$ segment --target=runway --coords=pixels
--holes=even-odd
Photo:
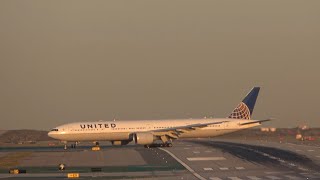
[[[70,149],[66,151],[56,148],[42,148],[28,149],[24,150],[20,148],[15,151],[11,148],[9,153],[2,149],[0,153],[0,159],[8,156],[13,153],[20,153],[21,158],[17,160],[16,167],[27,169],[27,174],[12,175],[7,173],[7,169],[0,167],[0,178],[5,179],[20,179],[24,178],[37,179],[57,179],[66,178],[67,172],[79,172],[81,179],[199,179],[203,180],[206,179],[219,180],[223,179],[240,180],[259,180],[268,179],[272,180],[287,179],[320,179],[320,146],[310,146],[276,142],[215,139],[193,139],[191,140],[179,140],[174,142],[174,146],[170,148],[145,148],[141,146],[133,145],[119,147],[109,146],[103,146],[101,151],[91,151],[89,147],[83,146],[75,150]],[[66,171],[62,172],[58,171],[57,167],[60,162],[66,164]],[[91,167],[100,167],[102,172],[91,172]]]
[[[231,179],[233,180],[248,179],[252,180],[265,179],[320,179],[320,159],[318,156],[320,153],[320,148],[316,146],[308,146],[289,144],[284,144],[269,142],[244,142],[225,140],[212,140],[199,139],[195,140],[178,141],[173,148],[166,149],[176,156],[191,168],[195,172],[200,175],[202,179],[212,179],[216,180],[223,179]]]

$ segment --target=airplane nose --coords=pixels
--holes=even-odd
[[[52,133],[54,132],[49,132],[48,135],[50,137],[52,137]]]
[[[48,136],[52,138],[56,139],[56,138],[58,134],[55,132],[52,131],[48,133]]]
[[[47,135],[52,138],[55,139],[59,139],[61,134],[62,133],[64,132],[58,132],[57,133],[58,129],[54,129],[50,131],[50,133],[49,131]]]

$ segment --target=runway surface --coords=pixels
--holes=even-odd
[[[230,179],[234,180],[247,179],[253,180],[264,179],[320,179],[320,147],[314,146],[307,146],[291,144],[285,144],[269,142],[244,142],[225,140],[209,140],[199,139],[197,140],[178,141],[174,147],[168,150],[180,159],[204,179],[212,179],[216,180],[223,179]]]
[[[144,148],[141,146],[132,145],[120,147],[107,146],[103,146],[101,151],[91,151],[90,147],[84,146],[77,148],[79,149],[65,151],[58,148],[10,148],[8,149],[2,148],[0,154],[0,160],[7,160],[11,156],[20,158],[15,161],[10,164],[27,170],[27,174],[12,175],[7,173],[8,169],[4,168],[4,164],[0,162],[0,179],[44,179],[57,179],[66,178],[67,172],[79,172],[81,179],[208,179],[217,180],[224,179],[239,180],[243,179],[250,180],[260,180],[267,179],[271,180],[288,179],[320,179],[320,146],[313,146],[299,145],[288,143],[235,140],[213,139],[195,139],[191,140],[179,140],[174,142],[174,146],[170,148]],[[57,168],[60,163],[66,164],[66,171],[60,173]],[[102,172],[91,172],[91,167],[100,167]]]

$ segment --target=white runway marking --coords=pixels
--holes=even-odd
[[[9,178],[11,176],[6,175],[2,176],[1,174],[0,179],[5,178]]]
[[[208,179],[213,180],[223,180],[221,178],[217,177],[211,177]]]
[[[193,153],[197,154],[201,153],[199,151],[194,151]]]
[[[204,151],[207,153],[211,153],[213,151]]]
[[[298,169],[304,171],[308,171],[308,169],[302,167],[298,167]]]
[[[206,171],[212,171],[214,169],[210,168],[202,168]]]
[[[223,157],[190,157],[186,159],[189,161],[212,161],[223,160],[227,160]]]
[[[317,178],[320,176],[312,175],[314,174],[304,173],[299,173],[302,175],[308,178]]]
[[[235,169],[240,170],[244,170],[246,168],[242,167],[235,167]]]
[[[289,179],[296,180],[298,180],[303,179],[295,176],[289,175],[285,175],[283,176]]]
[[[307,151],[312,152],[315,150],[311,149]]]
[[[294,167],[296,166],[298,166],[293,163],[289,163],[289,165]]]
[[[190,167],[177,157],[172,153],[169,151],[165,149],[161,148],[158,148],[161,150],[166,152],[170,155],[182,165],[190,172],[196,177],[201,180],[206,180],[205,178],[201,176],[197,173]]]
[[[295,145],[297,144],[290,143],[286,143],[291,145]]]
[[[296,171],[270,171],[268,172],[263,172],[266,174],[284,174],[289,173],[293,173]]]
[[[237,177],[228,177],[229,179],[234,180],[243,180]]]
[[[318,158],[320,158],[320,154],[319,156],[315,156]]]
[[[279,158],[272,156],[268,157],[271,159],[278,160]]]
[[[221,167],[218,169],[223,170],[229,170],[229,168],[227,167]]]
[[[274,176],[266,176],[267,178],[275,180],[281,179],[281,178]]]
[[[251,180],[260,180],[262,179],[255,176],[246,176]]]

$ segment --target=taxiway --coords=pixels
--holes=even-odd
[[[66,176],[67,172],[75,172],[79,173],[82,179],[191,179],[205,179],[220,180],[224,179],[237,180],[260,180],[267,179],[271,180],[290,179],[320,179],[320,146],[301,145],[290,143],[285,143],[251,140],[209,139],[193,139],[191,140],[179,140],[174,142],[174,146],[170,148],[145,148],[141,146],[131,145],[121,147],[107,146],[102,146],[101,151],[91,151],[89,146],[80,146],[76,149],[70,149],[66,151],[59,148],[29,148],[25,149],[21,148],[7,150],[2,148],[0,154],[0,159],[9,161],[9,165],[27,170],[27,174],[8,174],[6,166],[3,162],[0,165],[0,178],[7,179],[19,179],[23,178],[40,179],[60,179]],[[10,161],[7,157],[16,153],[21,158]],[[57,170],[60,163],[66,164],[66,170],[62,172]],[[91,172],[92,167],[97,167],[101,168],[101,172]]]

